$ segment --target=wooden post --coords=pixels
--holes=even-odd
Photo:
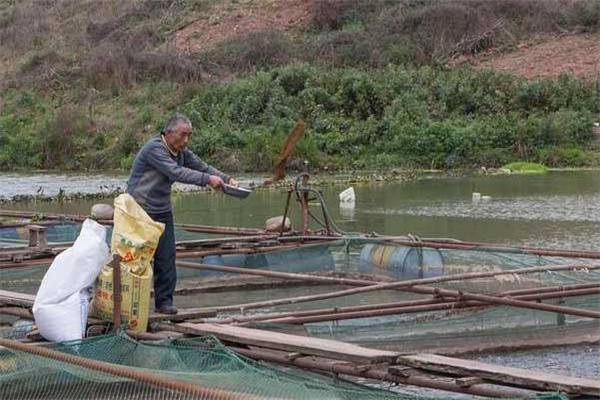
[[[35,247],[41,250],[45,250],[48,246],[47,235],[47,227],[40,225],[29,225],[27,226],[29,233],[29,247]]]
[[[308,228],[309,223],[308,210],[308,192],[309,191],[305,190],[307,185],[309,176],[308,173],[308,161],[304,161],[304,169],[301,183],[302,187],[302,191],[300,200],[301,204],[301,209],[302,229],[303,235],[308,235]]]
[[[283,215],[282,224],[280,230],[280,236],[283,236],[285,229],[285,224],[289,210],[290,200],[291,200],[292,190],[288,188],[287,196],[284,213]]]
[[[122,300],[121,289],[121,270],[120,266],[121,258],[119,254],[114,254],[112,259],[113,275],[113,325],[112,329],[115,333],[119,328],[121,324],[121,304]]]

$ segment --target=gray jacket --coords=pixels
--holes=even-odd
[[[171,194],[171,187],[174,182],[179,182],[204,186],[208,184],[210,174],[219,176],[227,183],[230,177],[202,161],[196,155],[186,148],[173,156],[162,141],[160,133],[150,138],[135,157],[128,182],[127,191],[146,212],[154,214],[168,212],[172,209],[170,198]]]

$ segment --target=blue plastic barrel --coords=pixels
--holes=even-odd
[[[366,273],[383,272],[391,276],[407,279],[416,279],[440,276],[444,274],[444,270],[443,257],[440,251],[436,249],[403,246],[372,244],[366,244],[361,251],[359,258],[359,264],[361,272]]]
[[[230,255],[213,255],[203,256],[200,260],[201,263],[223,266],[239,267],[243,267],[247,256],[244,254],[234,254]],[[204,270],[181,267],[177,267],[177,274],[178,278],[191,278],[215,276],[223,274],[222,272],[208,270]]]
[[[244,266],[248,268],[257,268],[283,272],[302,273],[307,272],[328,271],[334,269],[335,262],[329,246],[328,245],[318,246],[277,251],[248,255],[245,262]]]
[[[212,255],[201,257],[202,263],[226,266],[249,268],[264,269],[276,271],[293,272],[299,273],[304,272],[329,271],[334,269],[335,263],[333,256],[329,247],[325,245],[319,246],[276,251],[254,254]],[[223,273],[216,271],[200,270],[182,267],[177,267],[177,278],[205,277],[219,275]]]

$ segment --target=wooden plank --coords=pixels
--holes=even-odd
[[[32,307],[35,300],[35,295],[28,294],[15,292],[12,291],[0,290],[0,303],[7,305],[27,307]]]
[[[172,315],[163,314],[154,312],[150,314],[148,320],[149,322],[172,321],[183,321],[198,318],[211,318],[217,316],[217,311],[213,309],[209,308],[196,308],[194,309],[179,309],[178,314]]]
[[[456,376],[462,376],[477,377],[490,382],[507,384],[540,391],[558,391],[573,394],[584,394],[594,396],[600,396],[600,380],[574,377],[555,374],[538,371],[489,364],[471,360],[466,360],[430,354],[419,354],[410,356],[402,356],[398,358],[398,363],[425,370],[443,373]]]
[[[161,329],[172,330],[188,334],[203,335],[213,335],[222,340],[275,349],[342,360],[354,361],[364,363],[392,362],[398,357],[399,353],[388,351],[370,349],[347,343],[326,339],[310,338],[282,333],[273,332],[236,326],[212,324],[202,324],[182,323],[175,325],[161,324]]]
[[[33,320],[34,318],[30,308],[22,307],[9,306],[7,307],[0,307],[0,314],[7,315],[11,315],[16,316],[22,318],[29,319]]]

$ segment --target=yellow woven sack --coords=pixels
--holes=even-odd
[[[115,199],[114,225],[111,243],[111,250],[113,254],[118,254],[122,257],[121,268],[121,295],[122,299],[121,308],[121,318],[123,322],[127,322],[131,330],[146,331],[148,319],[150,295],[153,277],[151,262],[160,238],[164,230],[164,224],[152,220],[130,195],[122,194]],[[111,265],[106,265],[97,278],[95,295],[93,303],[93,312],[96,316],[111,321],[113,316],[113,269]]]
[[[122,262],[128,264],[132,273],[140,275],[151,265],[151,261],[161,236],[164,230],[164,224],[153,220],[146,213],[129,194],[122,194],[116,198],[114,204],[115,208],[114,213],[114,226],[111,243],[111,248],[112,254],[118,254],[122,257]]]

